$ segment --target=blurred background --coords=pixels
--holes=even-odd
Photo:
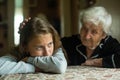
[[[18,29],[19,25],[25,18],[37,16],[46,16],[50,22],[55,28],[57,30],[61,37],[73,35],[79,33],[79,13],[83,10],[91,6],[104,6],[111,14],[113,18],[112,31],[112,35],[120,41],[120,8],[119,10],[120,4],[120,0],[0,0],[0,56],[1,56],[6,53],[7,53],[10,48],[15,46],[19,44],[19,38]]]

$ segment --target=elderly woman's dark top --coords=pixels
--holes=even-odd
[[[110,68],[120,68],[120,45],[118,41],[114,38],[110,36],[106,36],[106,38],[102,40],[101,41],[100,43],[96,48],[91,56],[91,58],[103,58],[102,65],[103,67]],[[83,45],[82,44],[80,39],[80,35],[76,34],[78,35],[74,35],[70,37],[65,37],[61,39],[63,46],[65,49],[67,53],[69,61],[70,61],[68,65],[81,65],[81,63],[83,63],[87,60],[86,51],[86,47]]]

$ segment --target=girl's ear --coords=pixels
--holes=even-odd
[[[22,45],[23,52],[28,52],[27,47],[26,45]]]
[[[26,56],[30,56],[30,54],[27,46],[24,46],[24,51]]]

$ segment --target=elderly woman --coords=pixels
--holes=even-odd
[[[111,36],[110,35],[110,28],[112,21],[111,15],[108,13],[104,7],[92,7],[85,10],[81,13],[80,19],[81,25],[80,30],[80,34],[74,35],[70,37],[65,37],[61,39],[63,45],[67,52],[68,57],[70,62],[69,61],[69,65],[77,65],[94,66],[100,67],[113,68],[119,68],[120,66],[120,45],[118,41]]]

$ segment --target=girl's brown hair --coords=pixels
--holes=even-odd
[[[20,38],[20,42],[19,46],[14,49],[13,52],[11,52],[16,58],[17,56],[18,61],[19,60],[27,56],[29,56],[29,53],[28,55],[26,51],[25,53],[25,48],[28,44],[31,39],[35,37],[33,36],[36,36],[40,34],[45,34],[49,33],[52,34],[53,41],[54,45],[54,54],[56,52],[59,47],[63,47],[61,45],[60,37],[58,33],[54,28],[47,20],[48,19],[45,19],[36,17],[34,18],[29,19],[31,20],[27,20],[29,21],[25,23],[25,25],[20,26],[19,29]],[[18,53],[17,55],[15,52],[16,50]]]

